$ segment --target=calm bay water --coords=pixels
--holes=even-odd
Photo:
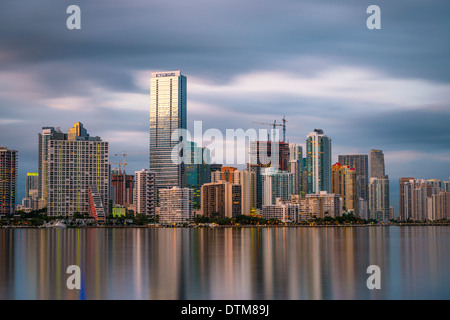
[[[0,299],[249,299],[450,299],[450,227],[441,226],[411,227],[288,228],[146,229],[0,229]],[[68,265],[79,265],[82,273],[82,290],[69,290],[66,286]],[[381,290],[369,290],[366,285],[368,265],[378,265],[381,269]]]

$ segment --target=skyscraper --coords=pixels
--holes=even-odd
[[[371,149],[369,154],[370,158],[370,177],[373,178],[384,178],[385,176],[385,168],[384,155],[382,151],[382,150]]]
[[[355,168],[356,172],[357,186],[357,199],[362,199],[368,201],[368,192],[369,174],[368,155],[364,154],[356,154],[352,155],[338,155],[338,161],[341,165],[345,166],[349,166],[351,168]]]
[[[184,164],[174,163],[172,159],[172,150],[182,140],[180,139],[173,141],[172,136],[173,132],[178,129],[186,129],[187,116],[186,103],[186,77],[179,71],[156,72],[152,72],[150,88],[150,150],[149,154],[150,162],[150,171],[155,172],[156,189],[165,188],[170,188],[174,186],[185,187]],[[181,153],[180,156],[185,156]]]
[[[234,167],[222,167],[220,171],[216,171],[211,173],[211,182],[225,181],[231,183],[236,184],[241,186],[242,200],[242,208],[241,210],[242,214],[250,214],[251,208],[256,208],[257,188],[257,176],[254,171],[242,170],[238,170]]]
[[[303,170],[302,165],[302,161],[295,160],[291,160],[289,163],[289,172],[293,174],[293,194],[297,195],[301,195],[302,193],[302,174]]]
[[[399,179],[399,193],[400,195],[399,202],[400,220],[407,220],[409,219],[422,221],[427,219],[430,216],[435,217],[435,215],[428,214],[433,210],[428,206],[434,204],[428,200],[442,191],[441,186],[441,181],[437,179],[432,179],[428,180],[405,177]]]
[[[18,164],[17,155],[18,151],[14,150],[10,150],[3,146],[0,146],[0,215],[10,215],[15,213],[16,202],[17,192],[17,180]]]
[[[31,199],[36,200],[38,199],[38,195],[39,179],[38,173],[30,172],[28,172],[26,176],[26,180],[25,187],[26,188],[25,193],[25,197]]]
[[[97,213],[102,209],[99,206],[98,197],[100,197],[103,210],[107,211],[109,199],[109,176],[110,172],[109,161],[109,143],[102,141],[100,137],[91,137],[83,127],[82,123],[78,122],[69,130],[69,134],[65,135],[66,139],[52,139],[51,137],[46,141],[47,147],[46,153],[47,161],[47,177],[44,181],[44,189],[47,190],[47,213],[51,216],[71,216],[77,212],[82,214],[90,212],[90,208],[91,204],[89,196],[89,189],[96,198],[95,204]]]
[[[342,199],[345,210],[353,210],[357,215],[357,196],[356,169],[348,166],[344,166],[339,163],[337,163],[332,166],[332,193],[339,194]]]
[[[412,218],[412,210],[413,200],[412,196],[414,187],[414,182],[415,178],[411,177],[403,177],[399,179],[399,220],[406,220]]]
[[[303,151],[302,146],[295,144],[290,143],[289,146],[289,172],[293,173],[294,177],[294,188],[293,193],[296,195],[302,195],[302,184],[303,162]]]
[[[379,221],[385,221],[389,220],[390,213],[389,194],[389,181],[387,177],[383,178],[377,178],[371,177],[369,185],[369,210],[370,218]]]
[[[321,191],[331,192],[331,160],[332,156],[331,151],[331,139],[324,134],[323,130],[320,129],[316,129],[307,135],[306,145],[307,153],[308,186],[308,193],[318,193]]]
[[[47,190],[48,183],[48,147],[47,142],[50,140],[63,140],[67,139],[67,134],[61,132],[60,127],[43,127],[41,133],[38,134],[38,174],[39,178],[38,187],[38,197],[42,202],[43,206],[47,207],[48,189]]]

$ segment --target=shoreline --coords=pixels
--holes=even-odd
[[[33,226],[1,226],[0,229],[134,229],[170,229],[168,228],[177,229],[181,228],[186,229],[210,229],[241,228],[317,228],[327,228],[366,227],[402,227],[413,226],[417,227],[422,226],[450,226],[450,223],[428,223],[424,224],[416,223],[399,223],[397,224],[378,224],[374,225],[368,224],[355,224],[333,225],[276,225],[272,226],[256,225],[242,225],[204,226],[157,226],[149,225],[141,226],[137,225],[123,226],[70,226],[65,228]]]

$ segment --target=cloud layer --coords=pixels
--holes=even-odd
[[[448,40],[450,3],[445,0],[429,2],[376,0],[382,11],[382,30],[371,31],[366,28],[366,9],[372,2],[359,0],[331,1],[206,0],[180,1],[117,0],[75,1],[23,1],[1,0],[0,12],[0,143],[20,151],[20,183],[22,187],[26,172],[37,170],[37,134],[42,126],[60,126],[65,132],[74,122],[81,121],[92,135],[98,135],[110,142],[111,154],[123,151],[139,153],[148,151],[149,79],[151,70],[181,70],[188,78],[188,127],[195,120],[201,120],[205,128],[262,128],[252,122],[279,122],[284,115],[288,120],[288,141],[304,144],[306,133],[320,127],[333,139],[333,158],[342,153],[367,153],[372,148],[383,148],[394,194],[399,176],[448,179],[449,150],[450,44]],[[71,31],[66,28],[66,8],[73,3],[79,5],[82,13],[81,31]],[[135,155],[128,158],[130,172],[149,166],[147,156]]]

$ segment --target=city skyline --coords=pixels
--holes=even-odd
[[[44,2],[41,9],[5,2],[0,19],[9,26],[0,30],[3,41],[0,51],[0,144],[19,152],[18,200],[24,197],[26,172],[38,172],[36,134],[45,126],[60,126],[65,131],[78,121],[110,143],[110,155],[124,151],[131,153],[148,151],[148,134],[150,74],[152,70],[181,70],[189,79],[187,87],[187,128],[192,127],[193,120],[203,120],[205,128],[232,129],[264,128],[251,123],[280,121],[284,115],[287,120],[287,142],[299,144],[306,151],[305,135],[316,128],[321,128],[333,140],[332,163],[336,163],[338,155],[355,154],[369,154],[369,149],[382,149],[385,156],[386,172],[389,177],[392,203],[398,216],[398,178],[409,177],[448,179],[448,164],[450,160],[448,123],[450,118],[448,103],[450,79],[448,73],[448,45],[441,30],[449,30],[450,23],[443,13],[450,5],[442,0],[426,4],[379,1],[383,12],[383,28],[373,33],[365,27],[365,5],[356,1],[336,4],[332,2],[296,4],[286,1],[276,7],[265,1],[238,7],[238,2],[191,3],[196,9],[189,17],[183,14],[186,4],[176,6],[160,3],[156,6],[140,1],[133,1],[118,8],[107,7],[103,1],[79,4],[83,11],[83,25],[79,33],[72,33],[65,28],[65,4]],[[148,156],[128,156],[127,174],[148,167]],[[12,19],[27,13],[38,28],[26,28]],[[135,18],[123,25],[120,16],[133,14]],[[173,22],[171,28],[158,30],[169,19]],[[146,32],[156,28],[158,33]],[[16,42],[18,36],[24,41]],[[41,45],[44,36],[46,45]]]

